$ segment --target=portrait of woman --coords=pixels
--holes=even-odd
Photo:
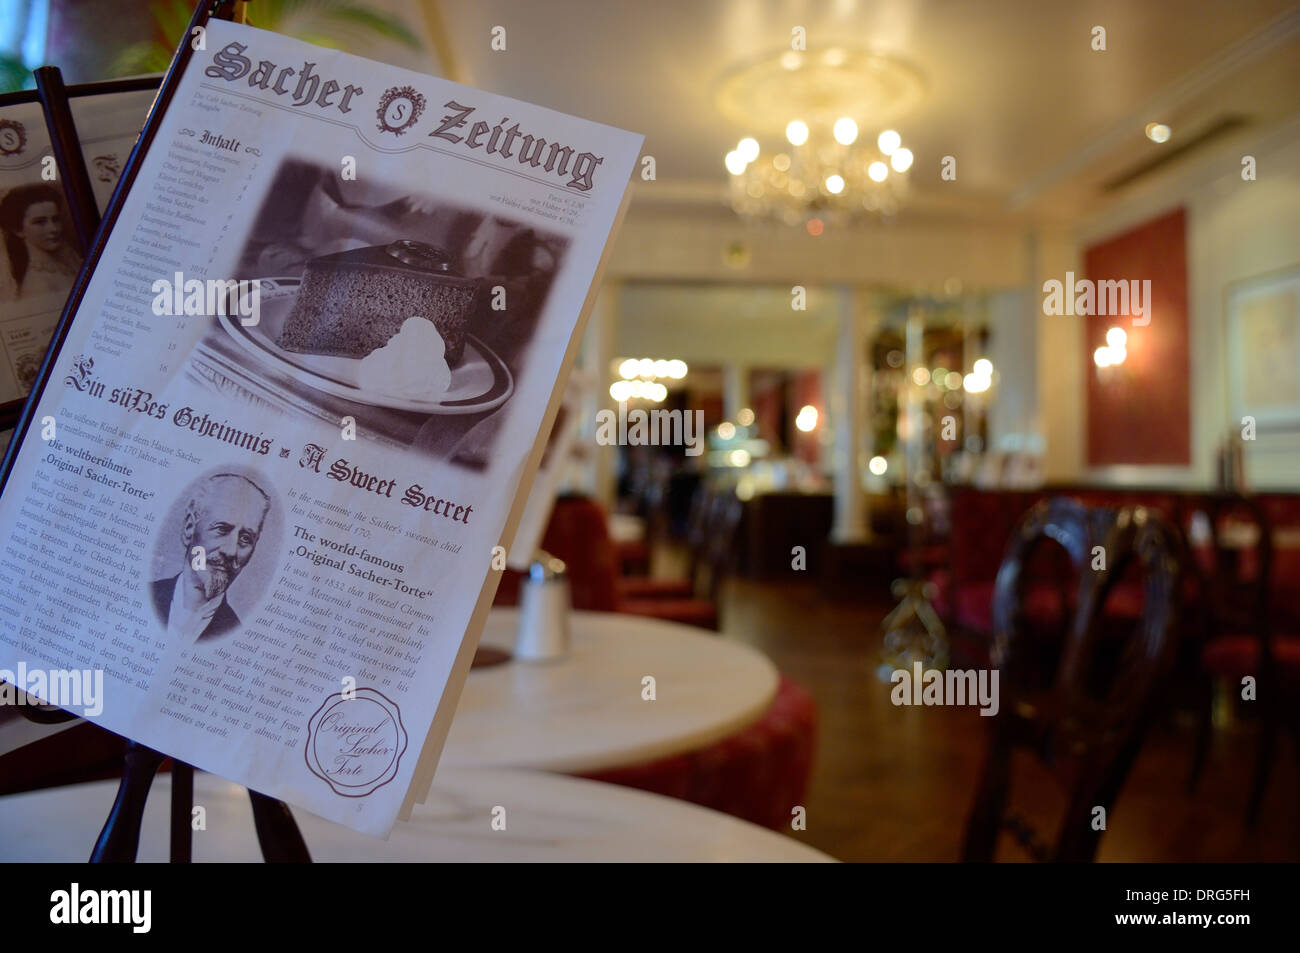
[[[66,294],[71,288],[80,264],[80,255],[70,246],[61,194],[52,186],[41,182],[14,187],[0,201],[0,226],[7,260],[0,269],[0,301],[15,301],[52,293]]]

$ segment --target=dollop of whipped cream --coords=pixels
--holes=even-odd
[[[405,320],[398,333],[385,344],[362,359],[358,369],[358,385],[362,390],[413,399],[438,399],[448,390],[451,382],[451,371],[445,359],[445,342],[434,324],[426,318],[413,316]]]

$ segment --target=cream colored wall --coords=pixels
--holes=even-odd
[[[1216,479],[1216,451],[1230,427],[1240,432],[1241,421],[1230,419],[1226,377],[1225,301],[1229,284],[1280,269],[1300,267],[1300,120],[1219,150],[1138,194],[1122,208],[1087,224],[1079,233],[1080,249],[1184,204],[1188,210],[1187,240],[1191,366],[1192,465],[1185,467],[1110,467],[1088,471],[1088,477],[1105,481],[1208,485]],[[1247,482],[1256,488],[1300,488],[1300,431],[1285,434],[1261,433],[1254,443],[1247,443]],[[1257,181],[1241,180],[1241,156],[1254,155],[1257,162]]]

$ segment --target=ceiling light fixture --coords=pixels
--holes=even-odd
[[[902,203],[915,157],[904,145],[897,125],[924,97],[925,84],[920,74],[900,60],[867,48],[841,44],[815,54],[774,50],[730,67],[719,79],[714,95],[723,117],[748,133],[726,156],[733,209],[745,219],[771,219],[806,228],[816,219],[827,229],[868,217],[894,215]]]

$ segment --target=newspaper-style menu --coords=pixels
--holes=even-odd
[[[232,23],[212,20],[176,87],[74,315],[0,498],[0,668],[103,669],[102,726],[197,766],[366,833],[387,834],[409,792],[421,798],[430,766],[420,752],[440,749],[485,601],[493,554],[523,507],[516,494],[541,455],[540,436],[553,419],[597,269],[620,211],[643,138],[604,125]]]
[[[81,264],[62,185],[57,176],[41,105],[35,101],[0,107],[0,405],[29,394],[55,327]],[[156,90],[144,89],[71,97],[70,106],[99,210],[103,212],[142,125]]]

